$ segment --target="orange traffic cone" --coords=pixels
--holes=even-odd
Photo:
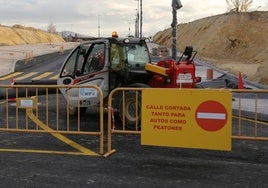
[[[241,72],[239,72],[238,81],[238,89],[245,89],[242,76]]]

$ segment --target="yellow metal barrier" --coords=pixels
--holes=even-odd
[[[0,86],[0,108],[1,112],[0,117],[0,131],[32,133],[48,133],[70,146],[79,151],[80,152],[68,152],[36,150],[33,151],[29,150],[19,150],[25,152],[56,153],[63,154],[86,155],[92,155],[97,156],[104,153],[104,139],[103,116],[103,95],[101,89],[95,86],[60,86],[44,85],[40,86],[34,85],[16,85],[8,86]],[[98,118],[94,117],[93,119],[89,119],[88,113],[86,116],[81,116],[82,112],[80,104],[80,100],[79,90],[82,88],[94,88],[98,93],[98,99],[99,101],[97,109]],[[99,152],[95,152],[89,149],[85,146],[72,139],[68,138],[67,135],[83,135],[87,136],[90,135],[99,137],[93,141],[99,142]],[[77,88],[78,103],[77,104],[77,116],[69,115],[70,102],[65,100],[59,90],[61,88],[65,89],[67,93],[70,89]],[[9,149],[0,149],[0,151],[12,151]],[[96,118],[100,121],[96,122]]]
[[[268,141],[268,90],[232,90],[233,98],[233,116],[234,120],[233,125],[233,131],[232,138],[235,139],[251,140]]]
[[[231,90],[233,97],[233,105],[232,112],[233,118],[232,129],[232,139],[255,140],[264,141],[268,141],[268,90]],[[112,134],[141,134],[140,127],[140,120],[137,114],[140,113],[138,108],[139,106],[141,93],[145,88],[115,88],[110,94],[108,100],[108,137],[107,152],[104,156],[106,157],[115,152],[116,150],[112,148]],[[127,103],[126,94],[130,92],[135,94],[135,102],[132,103],[135,105],[135,112],[137,116],[135,120],[134,125],[130,130],[126,124],[126,114],[125,103]],[[120,120],[115,120],[114,116],[115,106],[121,110]],[[124,108],[118,107],[118,102],[117,98],[122,99],[119,101]],[[119,121],[121,121],[120,125],[118,127]]]
[[[140,128],[140,118],[139,107],[141,91],[146,88],[115,88],[110,94],[108,100],[108,131],[107,148],[107,152],[104,156],[106,157],[110,155],[116,151],[112,148],[112,134],[139,134],[141,133]],[[132,108],[133,112],[133,115],[136,116],[133,121],[129,128],[127,127],[126,116],[128,116],[126,113],[126,108]],[[119,112],[121,121],[120,125],[118,125],[118,121],[116,122],[114,114],[115,108],[120,108],[118,109],[122,112]],[[136,100],[132,102],[132,106],[126,105],[128,98],[127,100],[126,94],[131,92],[132,96],[133,96],[131,100],[135,99]]]

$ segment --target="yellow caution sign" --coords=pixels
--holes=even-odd
[[[146,145],[177,147],[222,150],[231,151],[231,133],[232,111],[232,99],[231,92],[227,90],[208,90],[188,89],[184,90],[176,89],[146,89],[142,91],[142,123],[141,144]]]

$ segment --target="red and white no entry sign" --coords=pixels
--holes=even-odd
[[[202,103],[197,107],[195,116],[196,120],[196,121],[201,128],[207,131],[211,131],[211,132],[220,130],[221,129],[224,127],[227,121],[227,116],[228,116],[226,108],[220,103],[216,101],[211,101],[213,100],[209,101],[206,101]]]

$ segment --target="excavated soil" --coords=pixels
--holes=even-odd
[[[192,45],[198,52],[198,58],[202,59],[215,66],[220,69],[225,70],[233,74],[242,73],[245,79],[261,84],[268,85],[268,11],[256,11],[254,12],[250,12],[242,13],[232,12],[220,15],[205,18],[188,23],[179,24],[177,27],[177,49],[183,51],[186,45]],[[171,47],[172,43],[172,28],[158,32],[154,37],[154,42],[166,46]]]
[[[48,33],[42,30],[33,28],[31,27],[26,27],[19,25],[15,25],[11,27],[0,25],[0,46],[18,45],[25,44],[48,43],[53,42],[53,43],[57,42],[64,42],[63,38],[60,36],[56,34],[50,33]]]

